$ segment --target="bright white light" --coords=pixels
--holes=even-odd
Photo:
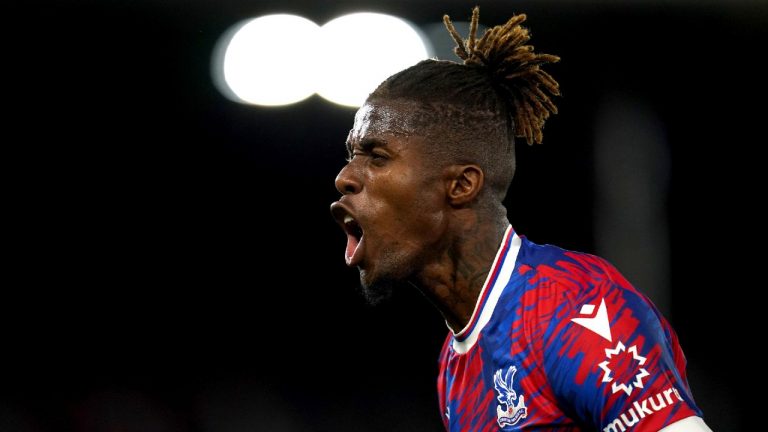
[[[429,43],[414,26],[399,18],[387,15],[371,13],[356,13],[337,18],[320,27],[305,18],[293,15],[272,15],[260,17],[234,27],[221,38],[214,54],[212,66],[214,82],[222,93],[236,101],[261,105],[284,105],[300,101],[316,92],[328,100],[345,106],[360,106],[377,85],[389,76],[429,56]]]
[[[387,15],[371,13],[356,13],[337,18],[322,26],[320,32],[320,40],[323,53],[321,59],[317,84],[317,93],[330,101],[347,106],[360,106],[371,92],[387,77],[428,57],[428,50],[425,41],[414,27],[402,19]]]
[[[214,63],[214,69],[223,64],[223,82],[236,97],[248,103],[263,105],[282,105],[297,102],[313,94],[317,87],[313,68],[317,51],[314,46],[318,38],[319,26],[311,21],[295,15],[278,14],[259,17],[248,22],[231,32],[232,36],[230,40],[222,40],[220,46],[225,46],[222,63]],[[220,88],[223,86],[215,71],[214,76]],[[214,58],[214,62],[221,60]]]

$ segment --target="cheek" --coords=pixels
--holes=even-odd
[[[388,176],[388,180],[383,186],[382,190],[386,195],[385,200],[394,212],[396,217],[401,222],[406,222],[412,219],[413,214],[417,214],[428,206],[423,196],[424,192],[423,186],[414,181],[413,177],[406,173],[404,174],[396,174]]]
[[[368,194],[367,206],[374,218],[376,228],[382,236],[379,240],[398,243],[415,241],[421,243],[436,235],[435,230],[440,228],[444,219],[443,207],[444,197],[439,194],[439,186],[433,182],[425,181],[424,176],[413,170],[400,166],[392,170],[378,172],[367,179],[366,183],[369,187]]]
[[[395,198],[397,203],[394,209],[395,214],[393,218],[402,231],[407,232],[413,239],[424,239],[433,237],[441,230],[445,217],[442,198],[436,191],[435,185],[422,185],[417,186],[409,185],[404,189],[404,193]]]

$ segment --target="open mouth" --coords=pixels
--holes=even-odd
[[[350,215],[346,215],[343,220],[344,224],[345,231],[359,241],[363,234],[363,231],[358,222]]]
[[[332,215],[336,221],[342,228],[347,236],[347,243],[345,253],[345,261],[348,266],[359,266],[362,261],[365,243],[364,230],[354,214],[348,207],[340,202],[334,202],[331,206],[331,211]]]
[[[347,235],[347,245],[345,253],[345,258],[347,265],[354,266],[358,264],[361,257],[357,253],[360,248],[363,236],[363,230],[360,225],[351,215],[348,214],[344,216],[343,223],[343,227]]]

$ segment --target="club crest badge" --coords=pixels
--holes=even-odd
[[[514,376],[517,371],[516,366],[510,366],[505,373],[503,369],[498,369],[494,375],[494,385],[498,394],[497,399],[499,403],[497,406],[497,420],[500,427],[515,425],[522,419],[527,418],[527,409],[524,402],[524,397],[521,393],[519,396],[513,387],[514,381]]]

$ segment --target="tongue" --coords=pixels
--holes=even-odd
[[[346,264],[350,264],[357,248],[359,244],[358,240],[354,235],[349,234],[347,235],[348,239],[345,254]]]

